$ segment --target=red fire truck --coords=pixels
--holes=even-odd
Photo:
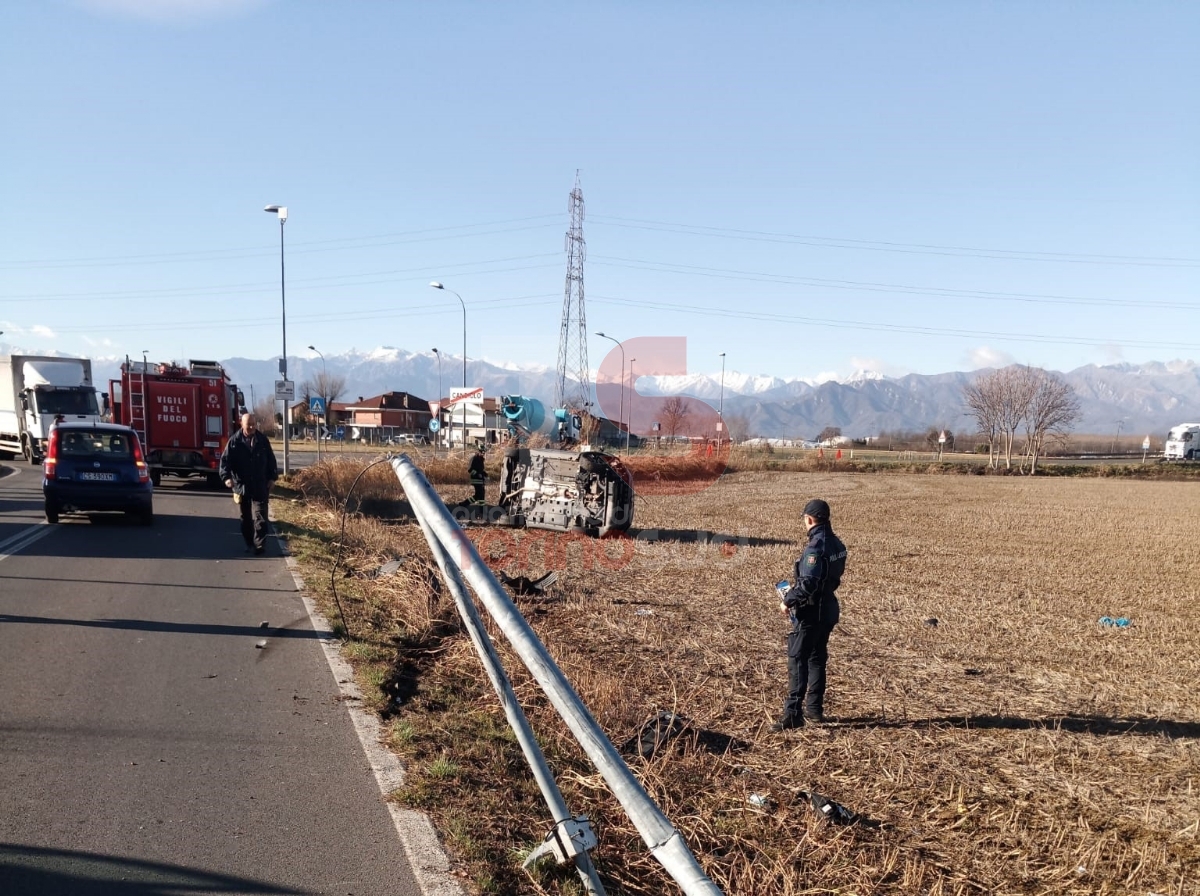
[[[186,367],[171,363],[152,364],[127,361],[121,366],[121,378],[109,382],[109,394],[113,420],[137,430],[145,448],[153,482],[158,486],[164,474],[185,478],[204,477],[211,486],[219,486],[219,459],[229,438],[237,430],[244,397],[218,362],[191,360]]]

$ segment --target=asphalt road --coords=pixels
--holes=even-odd
[[[42,523],[39,468],[14,463],[17,473],[0,480],[0,895],[17,896],[202,893],[416,895],[421,892],[327,663],[291,576],[273,540],[262,558],[245,554],[231,498],[172,481],[155,491],[155,525],[148,529],[118,516],[68,517],[57,527]]]

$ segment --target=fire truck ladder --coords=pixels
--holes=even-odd
[[[145,362],[137,374],[137,386],[136,401],[134,395],[129,396],[130,414],[130,426],[137,433],[144,450],[148,451],[147,432],[146,387],[146,371]],[[134,384],[135,368],[134,364],[127,362],[128,366],[131,391]]]

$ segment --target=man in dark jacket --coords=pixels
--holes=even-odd
[[[474,491],[472,503],[481,504],[485,503],[485,483],[486,479],[485,458],[482,448],[476,448],[474,453],[469,463],[469,479]]]
[[[254,414],[246,413],[241,416],[241,428],[229,441],[220,461],[220,475],[226,486],[232,488],[241,511],[241,531],[248,549],[259,555],[264,552],[268,515],[268,502],[271,485],[279,477],[276,459],[268,439],[256,427],[256,420]]]
[[[786,582],[780,583],[780,611],[791,619],[792,629],[788,636],[789,691],[781,720],[771,728],[776,731],[803,726],[805,718],[817,722],[823,721],[828,639],[840,616],[840,607],[836,593],[845,569],[847,554],[845,546],[830,527],[830,507],[823,499],[813,499],[804,506],[803,515],[809,540],[794,569],[794,582],[785,590]]]

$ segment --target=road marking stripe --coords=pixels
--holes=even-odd
[[[355,682],[352,666],[341,656],[337,640],[331,637],[318,639],[382,795],[423,896],[465,896],[464,890],[451,873],[450,862],[439,841],[432,823],[425,814],[399,806],[388,799],[392,791],[403,785],[405,778],[404,767],[398,758],[382,744],[383,730],[377,716],[362,709],[362,694]],[[331,631],[330,624],[308,595],[296,559],[287,553],[286,540],[274,532],[314,629],[318,631]]]
[[[53,531],[49,525],[42,523],[34,526],[27,530],[20,532],[0,543],[0,562],[16,554]]]

